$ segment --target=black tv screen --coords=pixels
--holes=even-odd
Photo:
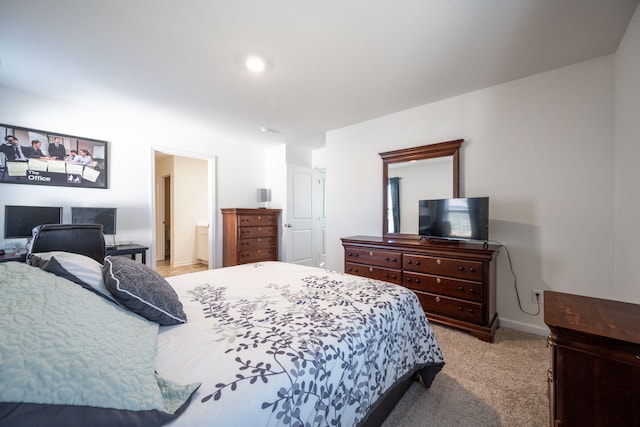
[[[419,235],[431,238],[474,240],[487,241],[489,224],[489,197],[478,197],[476,198],[460,198],[425,200],[419,200]]]
[[[106,235],[116,235],[116,227],[117,209],[115,208],[78,207],[72,207],[71,220],[72,224],[101,224],[103,227],[103,233]]]
[[[23,206],[5,205],[5,221],[4,236],[6,239],[23,238],[32,238],[32,229],[36,226],[44,224],[62,224],[62,207]]]

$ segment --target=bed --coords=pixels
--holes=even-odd
[[[0,344],[0,425],[87,425],[256,426],[336,426],[379,425],[412,381],[419,380],[429,387],[445,361],[415,295],[400,286],[325,270],[278,262],[265,262],[205,271],[163,279],[151,269],[127,258],[107,257],[101,264],[80,254],[54,251],[30,256],[30,265],[14,262],[0,263],[0,327],[4,334]]]

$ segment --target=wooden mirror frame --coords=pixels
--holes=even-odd
[[[464,140],[458,139],[439,143],[410,148],[380,153],[379,154],[383,161],[383,209],[382,213],[383,223],[383,237],[388,238],[416,237],[418,234],[396,233],[388,233],[388,200],[387,196],[388,192],[388,168],[389,164],[443,157],[453,156],[453,191],[452,193],[454,198],[460,197],[459,186],[459,165],[460,147]]]

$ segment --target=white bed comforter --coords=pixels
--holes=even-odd
[[[172,425],[179,426],[271,426],[294,425],[326,426],[333,425],[354,426],[364,419],[372,406],[394,384],[416,369],[431,365],[443,365],[444,359],[415,294],[400,286],[314,268],[276,262],[265,262],[178,276],[168,279],[178,293],[188,317],[187,324],[160,328],[158,347],[157,368],[159,375],[180,383],[202,382],[189,407]]]

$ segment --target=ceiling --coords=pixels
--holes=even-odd
[[[110,104],[117,108],[138,104],[181,114],[216,125],[221,138],[240,138],[272,144],[282,142],[315,148],[323,146],[326,131],[615,52],[639,0],[138,0],[0,0],[0,85],[83,105]],[[242,66],[245,55],[257,53],[267,58],[267,70],[261,74],[251,73]],[[273,131],[260,132],[262,126]]]

